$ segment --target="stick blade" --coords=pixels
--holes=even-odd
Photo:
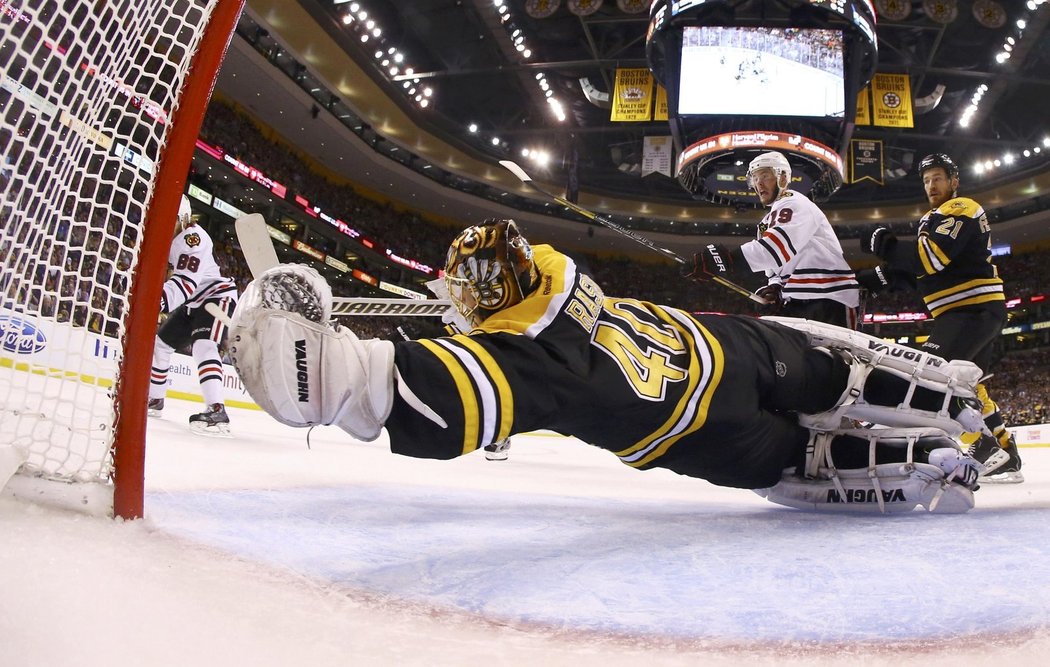
[[[532,179],[521,167],[514,162],[509,160],[500,160],[499,164],[510,171],[523,182],[530,182]]]
[[[235,224],[235,229],[238,241],[247,264],[253,276],[256,277],[266,270],[278,265],[279,260],[262,214],[255,213],[236,219]]]

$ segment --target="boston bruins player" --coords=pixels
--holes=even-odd
[[[169,257],[172,274],[164,284],[160,311],[168,316],[159,329],[154,348],[148,406],[148,415],[156,417],[162,415],[171,355],[175,349],[192,342],[191,353],[197,367],[198,379],[206,407],[205,411],[189,416],[190,429],[200,434],[225,436],[229,433],[229,421],[223,400],[224,374],[218,347],[226,334],[227,326],[204,309],[206,303],[215,303],[223,312],[232,313],[237,301],[237,288],[233,280],[224,277],[213,256],[213,243],[208,233],[193,220],[189,199],[183,194]]]
[[[373,441],[385,426],[393,453],[448,460],[520,432],[548,428],[606,449],[627,465],[641,469],[660,467],[729,487],[767,489],[771,500],[802,507],[857,503],[885,510],[938,506],[945,512],[972,508],[976,462],[964,456],[942,432],[888,429],[849,433],[835,431],[845,416],[888,424],[962,431],[959,421],[980,422],[973,388],[980,370],[967,362],[953,363],[833,326],[784,318],[802,330],[750,317],[700,316],[636,300],[610,297],[568,257],[545,245],[531,247],[511,220],[494,220],[465,230],[452,242],[445,269],[449,293],[470,333],[411,341],[359,340],[349,329],[329,323],[331,291],[315,271],[299,265],[282,265],[259,276],[245,292],[233,321],[231,353],[248,391],[264,410],[289,425],[336,424],[356,438]],[[852,479],[842,471],[860,467],[862,476]],[[786,467],[796,471],[786,485],[781,483]],[[870,466],[883,465],[881,478]]]
[[[931,154],[920,160],[919,172],[931,209],[918,221],[916,243],[900,243],[888,227],[878,227],[861,239],[862,249],[885,260],[885,264],[861,274],[864,285],[874,292],[889,286],[894,274],[912,275],[933,320],[929,338],[922,344],[922,349],[947,359],[970,360],[987,371],[992,360],[993,345],[1006,323],[1006,313],[1003,283],[992,260],[990,226],[983,208],[973,199],[958,196],[959,168],[946,154]],[[983,480],[991,482],[1016,483],[1023,481],[1020,457],[996,404],[990,399],[984,384],[978,384],[978,395],[983,400],[986,430],[971,448],[969,453],[985,465]]]

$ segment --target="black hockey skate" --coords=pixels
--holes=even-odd
[[[1012,484],[1021,483],[1025,480],[1021,470],[1021,462],[1016,443],[1012,435],[1010,435],[1007,447],[1000,450],[1008,456],[1006,462],[991,471],[986,471],[980,478],[982,482],[996,484]]]
[[[1002,448],[995,437],[987,433],[982,433],[979,437],[967,450],[967,454],[981,464],[982,470],[981,477],[985,478],[995,472],[1010,460],[1009,454]]]
[[[507,460],[509,456],[509,451],[511,442],[509,437],[498,442],[484,446],[485,455],[486,459],[492,461],[498,461]]]
[[[164,406],[164,398],[155,399],[149,398],[147,406],[147,415],[150,417],[161,417]]]
[[[230,437],[229,418],[222,403],[211,404],[204,412],[191,415],[189,419],[190,428],[194,432],[203,435],[218,437]]]

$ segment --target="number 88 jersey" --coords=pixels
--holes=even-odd
[[[163,297],[167,312],[171,312],[191,298],[199,290],[218,280],[223,279],[220,269],[213,256],[213,241],[205,230],[194,223],[175,236],[170,249],[168,261],[173,272],[163,286]]]

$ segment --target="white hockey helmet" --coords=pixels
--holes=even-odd
[[[769,151],[759,155],[750,162],[747,173],[747,182],[753,189],[753,177],[756,171],[765,168],[772,169],[777,176],[777,185],[780,190],[786,189],[791,184],[791,167],[789,161],[782,153],[774,151]],[[783,182],[780,180],[783,175]]]
[[[193,224],[192,219],[193,214],[189,198],[185,195],[182,195],[177,216],[175,231],[176,235]]]

